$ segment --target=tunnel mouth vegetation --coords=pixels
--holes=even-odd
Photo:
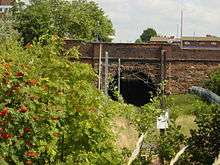
[[[135,105],[136,106],[142,106],[150,102],[152,97],[156,94],[157,89],[156,86],[151,79],[150,76],[142,72],[130,71],[124,71],[121,73],[120,84],[120,94],[123,98],[126,103]],[[118,94],[117,96],[118,90],[118,74],[114,76],[112,81],[110,82],[109,87],[108,93],[111,98],[116,101],[118,101]]]

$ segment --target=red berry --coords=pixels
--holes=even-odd
[[[33,79],[31,80],[29,80],[28,83],[29,84],[33,86],[37,84],[39,82],[37,80]]]
[[[7,139],[13,138],[12,137],[12,135],[8,133],[1,133],[0,136],[0,138]]]
[[[28,108],[26,106],[22,105],[19,110],[19,112],[24,113],[28,111]]]
[[[27,127],[25,129],[24,127],[24,132],[27,133],[31,131],[31,129]]]
[[[0,116],[6,116],[9,112],[8,108],[6,107],[5,106],[2,110],[1,112],[0,110]]]
[[[16,74],[15,74],[17,78],[19,78],[24,76],[24,73],[20,72],[16,72]]]
[[[26,153],[25,151],[25,156],[28,157],[35,158],[39,156],[39,153],[38,153],[34,151],[27,151]]]

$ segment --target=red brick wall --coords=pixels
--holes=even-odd
[[[171,48],[171,52],[167,54],[167,58],[171,60],[203,60],[216,60],[220,61],[220,50],[207,50],[203,49],[199,50],[187,49],[180,49],[180,47],[172,45]]]
[[[159,44],[125,44],[103,43],[103,47],[102,51],[103,57],[103,63],[104,61],[104,54],[107,50],[109,54],[110,71],[110,75],[114,75],[117,70],[117,59],[121,58],[122,67],[125,69],[135,70],[139,70],[151,76],[151,77],[155,83],[160,83],[160,68],[161,50],[166,50],[166,78],[168,81],[167,87],[167,91],[174,93],[182,93],[187,92],[188,88],[194,85],[201,85],[207,77],[209,73],[216,69],[220,63],[220,50],[189,50],[181,49],[177,45]],[[98,65],[99,49],[100,43],[81,43],[73,41],[66,41],[65,48],[67,49],[73,46],[80,45],[79,49],[82,55],[82,61],[92,64],[97,72]]]
[[[167,64],[166,76],[167,78],[167,92],[172,93],[183,93],[187,92],[190,87],[193,86],[202,86],[204,85],[204,81],[208,79],[208,75],[216,69],[217,69],[218,65],[218,63],[214,63],[192,62],[170,62],[168,63]]]

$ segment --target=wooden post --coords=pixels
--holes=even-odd
[[[108,64],[109,66],[108,60],[109,56],[108,58],[108,52],[105,52],[105,94],[108,95]]]
[[[119,57],[118,62],[118,91],[120,95],[120,91],[121,79],[121,60]]]
[[[98,89],[101,90],[101,78],[102,74],[101,76],[102,70],[102,45],[100,42],[99,47],[99,67],[98,72],[99,70],[98,81]]]
[[[160,101],[161,109],[165,112],[166,107],[165,102],[164,93],[165,95],[165,88],[164,84],[165,86],[164,82],[165,78],[166,66],[165,67],[166,63],[165,50],[161,50],[161,64],[160,62],[161,68],[160,67],[161,71],[161,88],[160,86],[161,90],[161,96]],[[164,156],[163,158],[162,153],[160,153],[159,158],[160,156],[160,161],[161,165],[164,165]],[[160,129],[160,135],[161,137],[165,136],[165,129]]]

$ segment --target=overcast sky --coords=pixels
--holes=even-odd
[[[183,34],[186,36],[194,36],[194,32],[196,36],[203,36],[207,34],[217,35],[220,36],[220,0],[95,0],[99,5],[105,12],[108,17],[112,20],[114,27],[116,31],[116,37],[114,42],[134,42],[146,28],[151,27],[155,29],[160,34],[169,36],[177,34],[177,24],[180,28],[180,18],[181,8],[184,12],[184,23]]]

